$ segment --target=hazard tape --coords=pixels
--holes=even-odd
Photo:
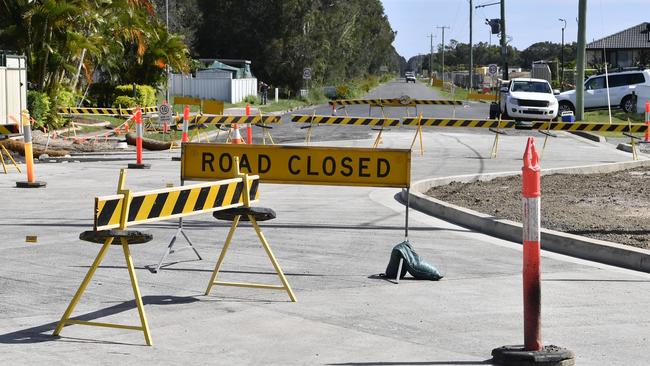
[[[197,184],[189,186],[175,187],[152,191],[134,193],[129,206],[127,225],[133,225],[210,212],[244,205],[244,182],[242,178],[236,178],[216,182]],[[119,227],[124,201],[124,194],[113,195],[95,198],[94,230],[104,230]],[[249,192],[250,202],[256,202],[259,197],[258,187],[260,178],[256,176],[249,176]]]
[[[20,129],[18,124],[0,124],[0,135],[6,135],[19,134]]]
[[[531,126],[526,126],[518,127],[514,121],[510,120],[500,120],[464,119],[440,119],[422,118],[421,120],[415,117],[403,118],[402,124],[405,126],[417,126],[442,127],[465,128],[516,128],[538,130],[563,131],[607,132],[624,133],[642,133],[648,130],[648,126],[641,124],[634,124],[629,126],[625,124],[584,123],[574,122],[533,122]]]
[[[78,108],[74,107],[62,107],[58,108],[58,114],[75,115],[96,115],[119,116],[128,116],[134,113],[135,108],[102,108],[82,107]],[[158,111],[158,107],[142,107],[141,110],[145,113],[155,113]]]
[[[321,124],[342,125],[374,126],[382,126],[386,127],[393,126],[400,126],[400,120],[391,118],[374,118],[352,117],[341,117],[323,116],[301,115],[294,115],[292,118],[292,122],[301,123]]]
[[[190,123],[197,124],[243,124],[248,123],[255,124],[259,123],[264,124],[271,124],[280,123],[282,117],[278,116],[241,116],[237,115],[229,116],[219,115],[221,116],[194,116],[190,118]],[[175,119],[176,124],[182,122],[182,117],[178,115]]]
[[[435,100],[413,99],[402,97],[404,98],[380,99],[336,100],[330,101],[329,104],[332,105],[342,106],[349,105],[363,105],[380,106],[403,107],[421,105],[462,105],[463,101],[449,100]]]

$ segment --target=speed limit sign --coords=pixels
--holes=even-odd
[[[495,76],[497,74],[498,70],[498,68],[496,64],[490,64],[488,67],[488,72],[491,76]]]
[[[170,124],[172,121],[172,112],[170,106],[166,103],[164,103],[160,105],[158,109],[160,121],[161,123],[165,123]]]

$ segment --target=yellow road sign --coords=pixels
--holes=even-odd
[[[407,149],[384,149],[294,146],[184,143],[182,147],[182,157],[181,178],[185,180],[212,180],[233,177],[234,157],[240,157],[240,172],[260,175],[261,182],[272,183],[387,187],[410,187],[410,163],[411,151]]]
[[[221,181],[169,188],[151,191],[133,193],[129,203],[128,217],[126,221],[127,225],[133,225],[181,217],[235,207],[244,206],[244,181],[241,177]],[[95,230],[104,230],[119,227],[121,215],[124,209],[125,194],[95,197],[95,205],[94,226]],[[259,196],[258,191],[259,179],[251,175],[249,181],[250,202],[256,202]]]

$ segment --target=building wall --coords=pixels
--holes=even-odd
[[[175,96],[189,96],[202,99],[211,99],[220,100],[231,103],[236,103],[240,102],[247,96],[257,96],[257,79],[253,78],[241,79],[219,78],[195,78],[189,75],[176,74],[172,74],[170,81],[170,95]]]
[[[0,67],[0,124],[14,124],[19,123],[22,110],[27,108],[27,88],[26,61],[23,56],[11,56],[7,55],[6,66]]]

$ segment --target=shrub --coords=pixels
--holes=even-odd
[[[250,96],[246,96],[243,100],[243,102],[248,103],[252,105],[256,104],[257,102],[257,97],[253,95],[248,95]]]
[[[352,93],[350,89],[347,85],[340,85],[336,87],[336,98],[339,99],[345,99],[350,98]]]
[[[117,97],[113,103],[112,107],[131,108],[136,107],[137,105],[136,99],[132,97],[123,95],[121,95]]]
[[[50,100],[48,96],[44,93],[34,90],[30,90],[27,94],[27,107],[30,113],[30,115],[36,122],[34,127],[39,128],[43,127],[46,123],[46,117],[50,111]]]
[[[154,88],[150,86],[146,85],[136,85],[136,95],[134,100],[136,104],[145,107],[152,106],[156,106],[156,92]],[[133,99],[133,85],[120,85],[115,88],[114,94],[115,98],[113,104],[114,106],[119,96],[124,96],[129,97]]]
[[[54,104],[58,107],[72,107],[76,106],[75,100],[75,96],[73,92],[64,89],[60,89],[55,92],[53,100]]]

